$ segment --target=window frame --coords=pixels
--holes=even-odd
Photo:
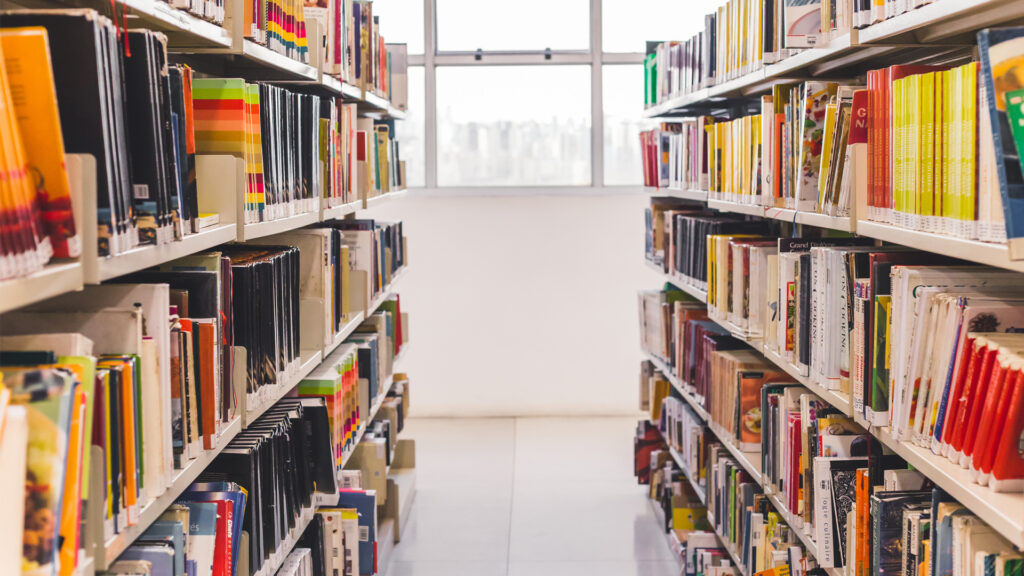
[[[591,167],[591,181],[589,185],[538,186],[492,186],[487,193],[515,194],[545,191],[564,194],[588,194],[608,188],[613,191],[642,190],[642,185],[606,185],[604,179],[604,147],[603,64],[643,64],[643,52],[617,53],[605,53],[602,48],[602,0],[589,0],[589,25],[590,31],[589,50],[551,50],[440,52],[437,46],[437,0],[424,0],[424,55],[409,55],[409,66],[424,66],[425,90],[425,188],[456,194],[468,194],[479,193],[480,187],[437,186],[437,122],[436,71],[438,67],[453,66],[534,66],[589,65],[591,74]]]

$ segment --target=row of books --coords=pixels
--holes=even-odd
[[[833,39],[850,33],[851,29],[864,27],[897,16],[932,0],[850,0],[835,2],[813,0],[798,2],[787,0],[726,0],[715,11],[705,16],[703,30],[686,40],[649,44],[645,65],[645,105],[650,106],[751,73],[766,65],[781,61],[805,49],[825,46]]]
[[[794,573],[816,568],[840,568],[844,574],[878,574],[893,571],[914,575],[955,574],[984,574],[987,566],[1017,570],[1024,562],[1024,556],[995,531],[940,490],[932,490],[927,479],[896,456],[883,451],[860,426],[799,385],[757,363],[723,369],[722,359],[711,361],[740,381],[775,379],[760,386],[752,418],[742,419],[760,442],[739,447],[739,436],[723,428],[712,411],[706,424],[671,387],[665,395],[649,396],[666,379],[648,363],[642,369],[642,385],[652,387],[644,408],[658,419],[640,423],[637,440],[637,471],[640,482],[667,485],[669,481],[690,485],[662,503],[676,530],[694,527],[689,501],[678,498],[690,490],[707,493],[708,520],[724,543],[722,557],[740,565],[736,573],[753,574],[784,564]],[[801,541],[813,543],[813,557],[790,556]],[[750,465],[734,457],[743,448],[749,460],[762,459],[755,478]],[[910,501],[924,504],[940,523],[929,523],[929,512],[903,506]],[[771,542],[770,537],[784,535],[781,542]],[[735,352],[716,352],[714,356],[728,356]],[[895,502],[892,512],[883,509]],[[649,433],[656,426],[660,434]]]
[[[992,441],[992,453],[1002,443],[1012,444],[1021,417],[1014,412],[992,411],[1003,393],[1009,400],[1015,387],[989,387],[989,376],[968,375],[969,360],[975,352],[973,335],[985,339],[991,332],[1013,332],[1022,320],[1015,273],[959,263],[943,256],[890,247],[875,247],[865,238],[778,238],[767,236],[722,234],[706,236],[705,243],[696,247],[707,252],[707,314],[725,333],[758,339],[759,345],[823,388],[851,399],[854,413],[874,426],[890,426],[895,439],[915,443],[942,455],[950,455],[955,421],[961,423],[960,433],[974,439],[980,432],[979,420],[992,423],[1003,436]],[[687,362],[698,353],[679,348],[690,334],[685,323],[697,320],[705,312],[700,305],[686,302],[684,292],[642,293],[642,320],[653,327],[642,343],[677,368],[679,377],[694,384],[698,393],[707,386],[702,374]],[[974,451],[963,456],[962,467],[973,466],[974,476],[999,490],[1016,488],[1019,471],[1016,459],[1005,460],[990,482],[982,473],[991,474],[992,454],[986,454],[984,461],[973,462]],[[990,411],[981,412],[987,401]]]
[[[206,576],[262,573],[355,576],[379,573],[377,521],[386,515],[387,473],[382,463],[376,479],[369,469],[340,469],[333,461],[334,443],[330,429],[329,400],[316,396],[283,399],[228,445],[199,478],[112,565],[107,573],[129,575]],[[384,409],[363,440],[369,448],[385,442],[397,443],[396,410],[389,415]],[[394,375],[404,384],[388,393],[389,406],[408,407],[406,376]]]
[[[379,16],[373,15],[373,3],[368,0],[304,0],[304,13],[306,18],[317,23],[320,36],[320,45],[326,47],[322,52],[322,62],[312,64],[319,66],[323,72],[361,89],[379,95],[404,111],[407,98],[407,48],[405,44],[387,44],[382,36]]]
[[[858,199],[863,199],[868,211],[857,218],[891,224],[912,230],[997,243],[1024,235],[1013,228],[1013,198],[1021,176],[1019,157],[1023,143],[1011,128],[1020,108],[1012,103],[1023,96],[1005,87],[1014,85],[1015,63],[1024,57],[1024,28],[984,29],[978,35],[980,61],[956,66],[897,65],[868,72],[865,85],[850,85],[814,80],[793,85],[775,84],[770,96],[761,97],[761,113],[729,120],[706,116],[660,127],[641,136],[645,185],[709,191],[709,198],[745,204],[847,217]]]
[[[0,235],[0,278],[23,276],[38,270],[52,257],[71,258],[81,254],[80,231],[76,230],[65,153],[91,154],[97,161],[98,254],[117,255],[140,245],[172,243],[220,222],[218,213],[200,213],[199,186],[216,194],[231,193],[196,177],[200,155],[231,154],[245,160],[247,179],[237,201],[244,203],[245,222],[262,222],[339,205],[404,187],[404,170],[392,122],[358,117],[355,104],[264,84],[249,84],[240,79],[194,78],[189,66],[167,64],[166,38],[147,29],[122,32],[131,50],[121,50],[115,24],[91,10],[6,11],[0,31],[6,60],[0,93],[11,113],[0,128],[12,144],[4,158],[13,185],[1,201],[17,225],[5,227]]]

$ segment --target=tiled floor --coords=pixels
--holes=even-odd
[[[678,576],[678,567],[646,501],[644,491],[632,476],[632,439],[636,418],[506,418],[502,419],[412,419],[402,436],[416,438],[417,492],[409,522],[386,573],[393,576]]]

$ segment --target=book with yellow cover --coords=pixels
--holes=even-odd
[[[7,79],[10,85],[13,105],[31,179],[44,226],[40,231],[48,236],[55,257],[63,258],[77,257],[81,251],[81,243],[74,224],[68,178],[65,167],[64,147],[51,64],[46,28],[40,27],[0,29],[0,36]]]

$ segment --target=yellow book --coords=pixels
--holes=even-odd
[[[950,126],[950,138],[951,148],[949,162],[951,192],[950,196],[951,206],[951,222],[953,234],[962,219],[961,209],[962,163],[963,145],[961,141],[964,107],[962,100],[963,94],[963,79],[962,68],[957,67],[952,70],[952,85],[950,91],[953,99],[951,103],[952,113],[952,120]]]
[[[942,77],[942,123],[941,146],[941,196],[943,223],[943,231],[947,230],[954,213],[953,188],[952,184],[951,159],[953,152],[952,136],[953,106],[954,100],[952,92],[953,82],[953,70],[945,70],[940,73]]]
[[[962,98],[963,119],[960,139],[963,147],[962,160],[961,193],[961,206],[960,211],[961,219],[964,224],[960,234],[967,237],[974,237],[976,232],[973,225],[976,218],[977,195],[975,178],[976,174],[977,98],[977,63],[972,62],[962,66],[963,89]]]
[[[933,116],[932,184],[933,190],[933,213],[935,217],[934,227],[936,231],[941,231],[943,226],[944,209],[942,201],[943,189],[943,178],[942,163],[944,140],[943,122],[945,102],[944,92],[945,77],[944,72],[940,71],[935,73]]]
[[[920,116],[920,129],[918,175],[918,215],[923,219],[922,223],[925,230],[931,230],[930,222],[935,213],[934,209],[933,164],[934,140],[935,72],[929,72],[920,75],[920,92],[919,96]]]
[[[904,210],[904,196],[902,191],[905,151],[903,146],[904,134],[904,124],[905,118],[903,102],[903,94],[907,80],[906,77],[893,81],[892,92],[892,105],[891,109],[892,125],[891,133],[892,143],[891,150],[893,203],[894,217]]]
[[[835,137],[837,100],[833,95],[826,106],[825,120],[819,171],[818,190],[818,199],[817,204],[819,212],[825,201],[825,196],[828,180],[829,168],[831,160],[833,142]]]
[[[48,45],[47,30],[41,27],[7,29],[0,32],[7,77],[11,87],[12,101],[27,163],[34,175],[33,183],[44,214],[45,230],[37,231],[48,236],[56,257],[64,258],[77,257],[81,252],[81,243],[74,226],[68,177],[66,172],[64,147]]]

